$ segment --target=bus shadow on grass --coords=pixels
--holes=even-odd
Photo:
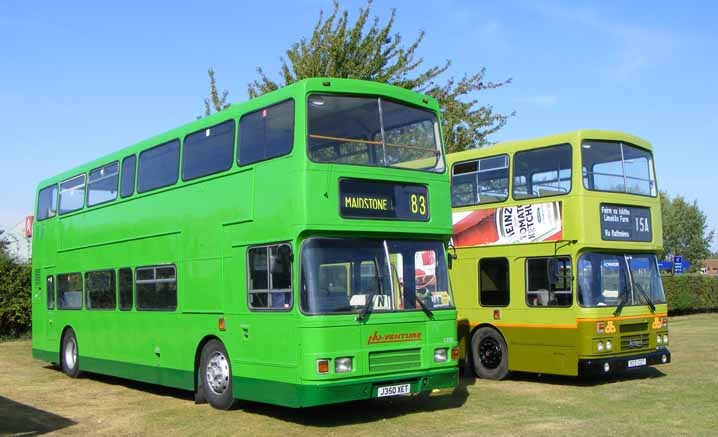
[[[661,378],[667,375],[660,370],[653,367],[644,367],[642,368],[625,371],[609,375],[601,375],[586,377],[577,377],[518,372],[512,372],[506,380],[510,381],[534,382],[545,384],[586,387],[591,387],[627,381],[657,378]]]
[[[474,378],[467,378],[461,377],[458,386],[452,390],[443,390],[437,394],[424,393],[410,396],[401,396],[354,401],[300,409],[295,409],[245,401],[239,402],[238,408],[247,413],[269,416],[279,420],[303,425],[319,427],[328,427],[375,422],[411,414],[461,408],[469,397],[468,386],[475,384]]]
[[[76,422],[61,416],[20,403],[4,397],[0,396],[0,434],[34,436],[60,430],[76,424]]]
[[[458,386],[452,390],[443,390],[436,395],[425,393],[409,396],[400,396],[347,402],[307,408],[291,408],[249,401],[237,401],[236,409],[247,413],[267,416],[280,420],[299,424],[323,427],[374,422],[410,414],[460,408],[468,399],[468,387],[476,383],[474,378],[461,377]],[[194,394],[190,391],[95,373],[83,372],[80,377],[103,383],[122,386],[128,389],[150,393],[158,396],[171,397],[194,403]],[[63,372],[57,367],[49,365],[45,368]]]

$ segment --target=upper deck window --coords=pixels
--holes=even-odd
[[[38,197],[37,216],[38,220],[43,220],[55,216],[57,212],[57,185],[53,185],[40,190]]]
[[[443,171],[444,166],[439,139],[439,128],[436,116],[433,112],[387,100],[379,97],[360,97],[313,94],[308,98],[308,155],[313,161],[375,166],[387,166],[439,172]]]
[[[60,186],[60,192],[59,213],[63,214],[78,210],[84,207],[85,190],[86,184],[85,173],[63,182]]]
[[[293,145],[294,133],[294,100],[288,100],[242,116],[239,123],[239,136],[238,159],[239,165],[246,165],[291,153]]]
[[[117,196],[117,192],[119,179],[119,162],[115,162],[96,169],[89,172],[88,195],[87,202],[89,207],[114,200]]]
[[[175,184],[177,182],[179,170],[179,151],[180,145],[179,140],[174,140],[167,143],[140,152],[137,188],[137,192],[141,193],[166,186]]]
[[[586,140],[582,144],[583,184],[589,190],[616,192],[652,196],[656,196],[656,186],[651,152],[623,142]]]
[[[183,150],[182,171],[183,180],[190,180],[227,170],[231,167],[234,147],[235,123],[233,119],[220,124],[200,130],[185,137]]]
[[[565,194],[571,191],[571,147],[568,143],[554,146],[519,152],[514,155],[513,199],[522,199],[552,196]]]
[[[452,207],[491,203],[504,201],[508,198],[509,180],[509,164],[508,155],[501,155],[465,162],[454,164],[452,179]]]

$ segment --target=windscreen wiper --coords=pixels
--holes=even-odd
[[[377,290],[375,288],[375,290],[371,292],[367,300],[361,310],[358,314],[356,318],[356,321],[364,321],[373,305],[373,300]]]
[[[420,297],[416,296],[416,299],[420,305],[422,309],[430,319],[433,319],[433,313],[423,301]]]
[[[648,295],[640,284],[634,281],[635,286],[644,298],[651,311],[651,312],[655,312],[656,308],[655,305],[649,297]]]
[[[622,310],[625,305],[627,298],[627,289],[626,291],[624,287],[622,294],[621,295],[621,299],[614,312],[613,315],[615,317],[619,316]]]

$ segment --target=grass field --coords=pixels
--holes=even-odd
[[[0,343],[0,435],[12,434],[31,435],[47,432],[62,434],[106,433],[111,434],[210,434],[255,435],[259,434],[306,435],[342,434],[361,435],[402,435],[410,433],[448,435],[566,435],[717,435],[718,429],[718,313],[670,318],[672,364],[655,368],[644,368],[610,380],[580,381],[570,378],[515,374],[508,381],[496,382],[464,377],[456,391],[439,396],[384,399],[297,410],[244,402],[235,411],[219,412],[206,405],[194,405],[191,393],[97,375],[88,375],[76,380],[65,377],[60,371],[31,358],[29,340]]]

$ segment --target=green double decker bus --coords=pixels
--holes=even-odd
[[[87,371],[196,391],[196,399],[226,410],[238,399],[299,407],[452,388],[457,384],[456,312],[449,286],[445,248],[451,236],[450,188],[440,135],[438,104],[434,99],[395,87],[362,80],[307,79],[164,133],[41,182],[37,189],[33,245],[32,341],[34,358],[59,364],[70,377]]]
[[[667,308],[656,259],[662,252],[662,221],[651,146],[645,140],[620,132],[585,130],[519,142],[510,142],[448,155],[452,176],[453,244],[457,258],[450,273],[456,300],[462,357],[480,378],[502,379],[511,371],[566,375],[612,374],[619,371],[669,362]]]

